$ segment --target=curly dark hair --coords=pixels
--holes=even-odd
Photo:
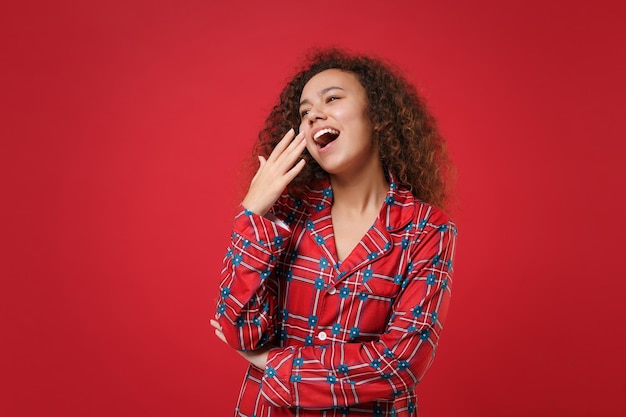
[[[338,69],[355,74],[366,91],[368,112],[373,129],[373,138],[377,140],[381,159],[385,172],[391,171],[396,177],[397,181],[405,186],[419,199],[444,209],[448,199],[448,184],[454,170],[446,152],[445,143],[438,130],[436,122],[416,90],[395,68],[379,59],[350,53],[336,49],[326,49],[311,52],[305,65],[288,83],[281,92],[279,102],[274,106],[266,120],[255,147],[253,156],[256,164],[256,155],[268,156],[287,131],[300,125],[299,103],[302,90],[307,82],[315,75],[327,69]],[[303,171],[291,182],[286,191],[294,196],[300,194],[304,187],[328,176],[305,149],[303,157],[307,161]]]

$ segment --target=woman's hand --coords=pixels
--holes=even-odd
[[[265,347],[261,349],[253,351],[237,351],[238,353],[252,364],[258,368],[263,370],[265,368],[268,356],[268,351],[273,347]],[[217,320],[211,319],[210,321],[211,325],[215,328],[215,333],[217,337],[225,343],[227,343],[222,331],[222,329]]]
[[[259,155],[260,166],[252,180],[249,190],[242,203],[245,208],[259,215],[265,215],[270,208],[271,208],[285,188],[301,171],[305,164],[305,160],[302,159],[296,163],[297,160],[303,152],[306,145],[306,140],[302,132],[296,135],[293,129],[290,129],[277,145],[267,159]]]

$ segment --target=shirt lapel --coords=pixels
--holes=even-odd
[[[390,186],[384,203],[377,218],[372,226],[345,260],[339,264],[337,258],[331,214],[332,198],[332,190],[329,183],[325,183],[321,190],[317,191],[311,190],[309,197],[309,205],[310,215],[305,225],[308,233],[322,253],[322,255],[331,261],[337,272],[333,285],[378,259],[387,255],[394,248],[391,233],[409,225],[415,214],[414,199],[412,195],[408,190],[398,187],[394,176],[390,175],[391,179]]]

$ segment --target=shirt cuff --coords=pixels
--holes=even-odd
[[[280,252],[285,247],[285,243],[291,238],[291,231],[286,224],[274,216],[276,221],[271,220],[265,216],[261,216],[241,206],[242,210],[234,219],[233,227],[233,231],[251,243],[273,253]]]
[[[286,223],[281,220],[273,214],[269,212],[267,213],[266,213],[264,217],[271,221],[275,223],[284,230],[288,232],[291,232],[291,230]]]
[[[295,354],[295,350],[292,346],[287,348],[273,348],[269,352],[265,371],[261,381],[261,393],[265,400],[270,404],[277,407],[292,407],[294,403],[292,396],[292,370]]]

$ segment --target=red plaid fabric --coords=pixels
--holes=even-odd
[[[410,192],[392,181],[378,218],[357,246],[343,262],[337,262],[331,216],[332,190],[328,182],[312,188],[300,200],[283,195],[274,208],[272,213],[289,227],[243,209],[235,218],[231,244],[225,257],[217,309],[219,322],[230,345],[239,350],[253,350],[267,344],[277,347],[271,349],[265,370],[251,366],[246,374],[235,416],[417,416],[415,387],[432,363],[449,304],[457,228],[439,209],[415,199]]]

